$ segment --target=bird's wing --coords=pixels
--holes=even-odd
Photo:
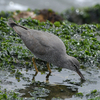
[[[32,35],[36,40],[37,38],[37,40],[43,48],[47,49],[48,47],[49,51],[51,49],[60,50],[64,50],[65,53],[66,51],[66,49],[64,43],[60,40],[62,39],[60,39],[55,35],[51,33],[39,31],[37,30],[32,30],[30,31]]]
[[[63,43],[58,37],[51,33],[40,31],[26,28],[26,27],[16,24],[12,19],[9,19],[8,22],[9,26],[10,26],[14,29],[17,34],[18,32],[18,34],[21,38],[29,50],[35,54],[42,55],[46,55],[47,53],[54,52],[55,50],[59,53],[63,52],[61,51],[66,52],[66,49]]]

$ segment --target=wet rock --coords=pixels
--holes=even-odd
[[[48,20],[53,23],[57,21],[61,21],[60,22],[63,20],[62,16],[51,10],[45,9],[41,10],[38,10],[38,13],[35,14],[34,11],[26,11],[18,12],[18,14],[15,10],[13,17],[15,20],[20,20],[20,18],[26,18],[31,17],[32,19],[36,19],[40,21],[41,22],[46,22],[46,20]]]
[[[15,20],[20,20],[20,18],[28,18],[29,17],[33,18],[37,15],[33,13],[35,12],[21,11],[23,12],[19,12],[18,15],[15,11],[13,17]]]
[[[44,21],[48,20],[53,23],[56,21],[62,21],[63,19],[60,15],[53,11],[49,9],[44,9],[39,11],[39,16],[38,14],[35,18],[41,21],[41,22]]]
[[[89,23],[87,24],[92,23],[100,23],[100,17],[99,19],[100,13],[100,5],[98,4],[96,5],[95,6],[86,8],[80,9],[73,8],[68,10],[63,13],[62,14],[64,18],[71,22],[73,22],[78,24],[82,24]]]

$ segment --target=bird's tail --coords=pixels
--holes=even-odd
[[[17,25],[10,17],[8,20],[8,23],[7,23],[10,27],[14,28],[13,27]]]
[[[25,27],[17,24],[11,19],[13,18],[9,18],[8,20],[8,24],[7,22],[8,26],[9,26],[13,28],[14,26],[18,26],[24,28],[25,30],[29,29]]]

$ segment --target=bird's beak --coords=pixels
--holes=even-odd
[[[76,71],[81,78],[81,79],[85,81],[85,79],[83,75],[77,67]]]

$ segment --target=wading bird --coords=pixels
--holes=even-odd
[[[14,29],[14,30],[20,37],[23,41],[27,48],[38,58],[42,60],[47,62],[47,67],[50,73],[51,73],[51,68],[50,70],[49,63],[55,64],[54,65],[59,67],[64,68],[77,72],[79,76],[80,76],[82,80],[85,80],[84,76],[82,74],[79,69],[80,67],[79,61],[75,58],[66,54],[66,48],[64,44],[61,39],[57,36],[53,34],[50,33],[37,30],[29,29],[23,26],[16,24],[10,17],[8,20],[8,25]],[[34,66],[36,70],[37,73],[38,71],[34,58],[32,58]]]

